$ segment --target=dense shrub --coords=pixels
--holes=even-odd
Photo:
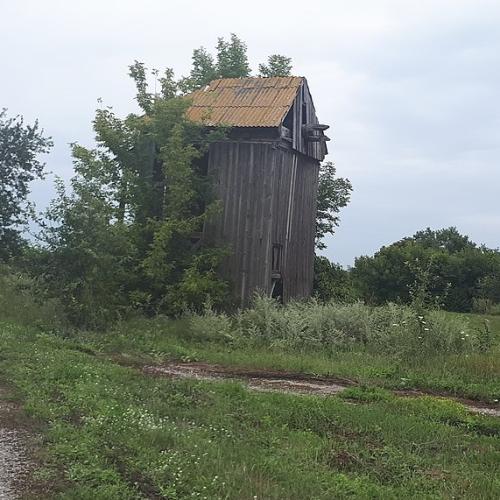
[[[356,292],[353,286],[351,273],[340,265],[330,261],[325,256],[315,256],[314,265],[314,273],[313,294],[319,301],[352,302],[356,301]]]
[[[37,285],[36,281],[14,266],[0,265],[0,321],[12,321],[22,325],[37,325],[46,328],[50,328],[63,326],[63,315],[61,303],[54,299],[43,299],[36,294]]]

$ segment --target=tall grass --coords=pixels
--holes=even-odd
[[[231,317],[208,309],[201,315],[194,314],[190,318],[191,331],[200,338],[228,342],[239,345],[266,345],[294,350],[348,351],[361,349],[371,353],[388,354],[414,358],[439,353],[449,353],[464,354],[476,352],[481,348],[477,330],[473,329],[465,317],[452,317],[441,311],[418,312],[410,307],[394,304],[373,308],[360,303],[346,304],[307,302],[294,302],[282,307],[270,298],[257,296],[251,308],[239,311]]]

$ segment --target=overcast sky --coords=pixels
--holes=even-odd
[[[320,121],[332,125],[329,159],[336,163],[339,175],[350,178],[354,187],[351,204],[342,212],[341,226],[329,243],[326,256],[345,265],[352,264],[355,256],[374,253],[378,248],[428,226],[435,228],[454,226],[477,242],[496,248],[500,245],[500,0],[455,0],[280,1],[108,0],[65,1],[45,0],[0,0],[0,44],[1,56],[0,107],[7,107],[10,114],[22,114],[29,122],[37,118],[56,144],[46,163],[52,171],[69,179],[72,169],[68,143],[76,141],[91,146],[93,139],[91,123],[99,97],[121,115],[136,110],[133,85],[127,76],[127,66],[136,59],[156,68],[172,67],[178,75],[188,74],[192,49],[202,45],[212,49],[218,37],[234,32],[247,42],[250,61],[254,69],[273,52],[293,57],[294,73],[308,79]],[[34,196],[41,207],[54,195],[49,183],[34,186]]]

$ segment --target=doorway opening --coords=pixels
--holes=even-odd
[[[283,281],[281,277],[277,278],[273,278],[272,285],[271,293],[271,297],[276,300],[280,303],[283,304]]]
[[[281,244],[273,244],[272,249],[272,276],[271,297],[275,299],[281,303],[283,303],[283,282],[281,270],[282,266],[282,260],[283,248]]]

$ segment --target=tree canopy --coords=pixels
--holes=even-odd
[[[180,80],[180,88],[186,93],[201,87],[218,78],[238,78],[252,76],[247,54],[247,46],[236,34],[232,33],[228,41],[221,37],[217,41],[215,57],[203,47],[195,49],[192,56],[192,67],[189,75]],[[276,54],[269,56],[267,64],[259,64],[259,76],[265,77],[276,76],[290,76],[292,68],[291,58],[281,55]]]
[[[291,58],[277,54],[269,56],[267,64],[259,64],[259,76],[264,77],[284,77],[291,76],[292,66]]]
[[[32,125],[26,125],[22,117],[7,118],[6,110],[1,110],[0,115],[0,261],[5,260],[18,252],[22,241],[20,235],[20,227],[26,224],[30,207],[28,200],[30,181],[43,178],[45,165],[40,160],[40,154],[48,152],[53,144],[50,138],[45,137],[37,121]]]
[[[326,162],[320,166],[317,205],[316,236],[316,248],[321,249],[327,248],[324,242],[324,237],[328,234],[333,234],[340,223],[339,211],[349,203],[352,190],[352,185],[348,179],[336,176],[336,166],[331,162]]]

